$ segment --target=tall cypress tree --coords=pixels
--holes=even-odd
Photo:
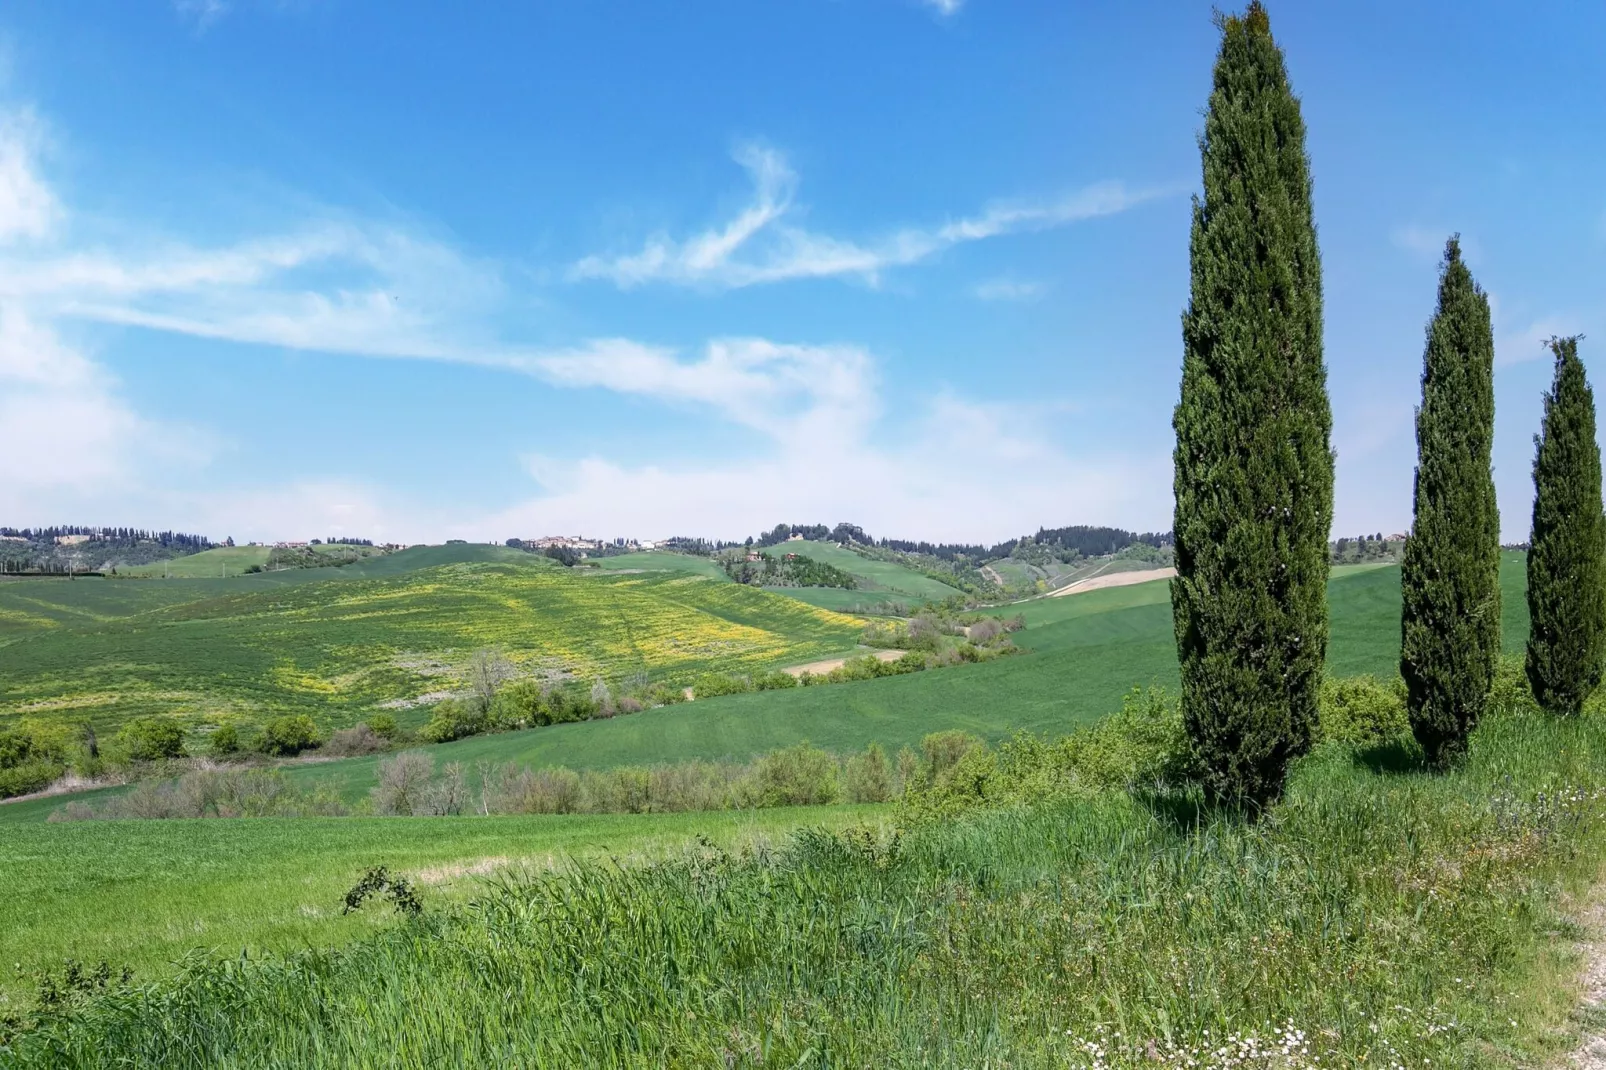
[[[1526,673],[1535,698],[1543,708],[1561,714],[1576,714],[1601,681],[1606,657],[1606,519],[1602,513],[1602,478],[1593,395],[1577,353],[1577,337],[1551,340],[1555,361],[1554,382],[1547,394],[1541,435],[1536,436],[1535,487],[1531,541],[1527,564],[1528,598],[1531,626],[1526,655]]]
[[[1412,730],[1432,763],[1443,764],[1458,755],[1487,703],[1500,650],[1499,519],[1491,463],[1494,414],[1492,330],[1489,303],[1462,260],[1457,236],[1447,242],[1441,271],[1436,312],[1427,329],[1422,376],[1422,402],[1417,414],[1418,463],[1414,491],[1414,524],[1402,561],[1402,669]]]
[[[1330,411],[1323,360],[1320,269],[1304,123],[1264,8],[1255,0],[1242,15],[1219,18],[1222,37],[1201,144],[1203,195],[1194,199],[1190,255],[1192,299],[1183,317],[1184,356],[1174,459],[1176,575],[1171,589],[1185,722],[1202,762],[1207,793],[1216,803],[1256,808],[1280,795],[1289,761],[1310,746],[1328,637],[1326,591],[1333,482]]]

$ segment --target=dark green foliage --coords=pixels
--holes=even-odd
[[[184,756],[184,729],[180,723],[170,718],[153,716],[135,718],[124,725],[117,735],[117,743],[129,759],[140,761],[150,761]]]
[[[1491,465],[1494,413],[1492,328],[1488,301],[1461,259],[1458,238],[1452,237],[1445,248],[1435,315],[1428,326],[1422,376],[1422,402],[1417,414],[1418,463],[1415,480],[1413,529],[1402,560],[1402,668],[1412,729],[1431,764],[1444,764],[1464,751],[1468,734],[1485,709],[1500,652],[1501,626],[1499,519]]]
[[[1311,744],[1328,636],[1326,591],[1333,483],[1330,412],[1322,352],[1322,296],[1304,123],[1264,9],[1255,1],[1242,16],[1226,16],[1201,146],[1204,191],[1194,202],[1190,255],[1192,300],[1183,318],[1184,357],[1174,460],[1176,568],[1172,597],[1185,723],[1203,762],[1205,790],[1216,803],[1257,808],[1280,794],[1289,762]]]
[[[257,745],[263,753],[275,756],[292,756],[319,745],[321,737],[315,723],[306,715],[286,715],[268,720],[263,726]]]
[[[1550,344],[1556,359],[1553,386],[1546,396],[1542,434],[1536,437],[1535,496],[1527,574],[1531,629],[1527,645],[1526,674],[1535,699],[1544,709],[1563,714],[1576,714],[1601,681],[1606,655],[1606,522],[1602,513],[1602,480],[1593,395],[1577,353],[1577,338],[1553,339]]]
[[[208,743],[208,751],[211,756],[220,758],[234,755],[242,749],[237,728],[232,724],[223,724],[211,733]]]
[[[343,898],[342,914],[348,914],[361,908],[368,899],[382,895],[390,901],[398,914],[415,917],[422,913],[423,906],[412,884],[404,878],[392,876],[384,865],[369,869],[354,887],[347,892]]]

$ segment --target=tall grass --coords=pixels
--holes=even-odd
[[[1563,892],[1594,876],[1606,838],[1606,722],[1593,715],[1564,723],[1514,711],[1486,719],[1464,768],[1447,776],[1417,772],[1405,747],[1329,744],[1297,769],[1286,800],[1258,824],[1198,819],[1184,802],[1146,803],[1126,794],[967,814],[896,833],[884,828],[804,833],[783,849],[730,854],[706,845],[668,863],[635,868],[580,862],[558,872],[506,874],[466,908],[434,907],[351,948],[253,960],[194,960],[175,981],[92,992],[41,1011],[12,1041],[8,1057],[19,1066],[902,1066],[1528,1066],[1555,1048],[1570,988],[1555,934],[1571,931],[1558,911]]]

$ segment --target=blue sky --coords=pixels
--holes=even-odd
[[[0,491],[0,524],[134,523],[259,539],[347,534],[406,541],[546,534],[743,536],[778,522],[858,522],[876,535],[993,541],[1050,524],[1170,527],[1170,447],[1199,125],[1217,41],[1208,4],[879,0],[461,5],[343,0],[13,0],[0,11],[0,452],[11,461]],[[1527,533],[1532,437],[1550,370],[1541,338],[1579,331],[1593,373],[1606,331],[1606,10],[1594,5],[1273,3],[1270,11],[1309,125],[1325,273],[1326,339],[1338,455],[1336,535],[1408,525],[1418,374],[1444,237],[1459,230],[1475,274],[1494,300],[1498,366],[1496,473],[1506,538]]]

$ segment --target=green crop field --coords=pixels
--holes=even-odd
[[[680,571],[706,576],[720,580],[729,581],[725,573],[711,558],[666,551],[644,551],[633,553],[595,558],[590,563],[601,569],[610,570]]]
[[[875,816],[875,807],[826,807],[695,814],[394,819],[379,818],[92,822],[9,828],[0,841],[0,873],[7,874],[0,912],[0,1013],[8,990],[40,967],[70,958],[128,964],[145,978],[162,972],[195,947],[231,954],[338,942],[367,933],[390,919],[378,910],[342,917],[341,896],[370,866],[385,865],[420,882],[425,896],[437,902],[473,890],[473,877],[493,866],[548,867],[570,857],[632,858],[671,854],[697,834],[732,847],[803,825],[838,825]]]
[[[267,546],[237,546],[233,547],[216,547],[202,552],[144,565],[118,569],[119,574],[132,577],[219,578],[239,575],[252,565],[265,565],[271,551]]]
[[[853,590],[829,587],[769,587],[765,590],[819,607],[853,615],[896,614],[911,612],[919,606],[923,599],[891,592],[859,589]]]
[[[0,583],[0,640],[6,643],[6,671],[0,679],[0,716],[73,717],[107,728],[137,713],[175,714],[197,724],[229,717],[257,720],[279,712],[306,712],[327,726],[351,723],[378,707],[457,688],[474,651],[494,646],[525,671],[559,672],[583,679],[644,671],[655,678],[684,683],[703,670],[746,671],[829,657],[853,649],[863,622],[758,590],[683,572],[624,573],[564,568],[535,555],[487,547],[451,546],[396,554],[339,569],[299,569],[229,580],[38,580]]]
[[[898,564],[870,559],[828,542],[801,540],[786,542],[767,548],[762,552],[773,555],[796,553],[833,566],[860,578],[864,591],[885,593],[906,601],[942,600],[960,593],[956,588]]]
[[[999,612],[1024,614],[1029,627],[1016,637],[1028,653],[991,662],[863,682],[721,697],[615,718],[475,737],[431,748],[439,761],[460,761],[471,771],[480,760],[585,769],[708,758],[743,759],[802,741],[841,753],[857,752],[873,740],[894,751],[940,729],[963,729],[994,741],[1022,730],[1059,735],[1114,710],[1133,685],[1175,686],[1177,669],[1165,580],[1007,606]],[[1399,576],[1394,567],[1355,566],[1337,570],[1330,585],[1331,629],[1329,664],[1334,675],[1375,674],[1386,678],[1396,673],[1399,645]],[[360,758],[292,766],[289,775],[304,787],[326,786],[355,801],[373,785],[378,758]],[[1504,557],[1502,576],[1507,650],[1520,650],[1527,633],[1522,554]],[[42,820],[53,806],[0,805],[0,824]]]

